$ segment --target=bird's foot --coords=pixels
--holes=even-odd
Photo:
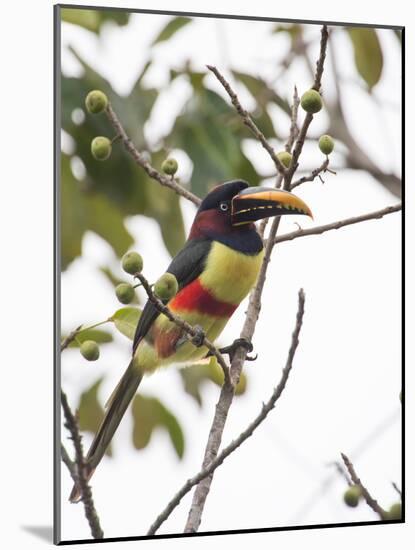
[[[194,346],[198,347],[202,347],[205,337],[205,333],[201,326],[197,325],[193,326],[195,332],[193,336],[189,338],[191,339],[190,340]]]
[[[230,361],[232,361],[236,351],[240,347],[246,348],[247,354],[245,360],[250,361],[255,361],[257,358],[257,353],[253,356],[247,355],[253,351],[253,346],[251,342],[245,338],[236,338],[232,344],[223,348],[219,349],[220,353],[229,355]]]

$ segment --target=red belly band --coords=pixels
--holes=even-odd
[[[193,312],[196,311],[205,314],[217,317],[230,317],[238,306],[233,304],[219,300],[213,296],[211,292],[203,287],[198,277],[191,283],[178,292],[178,293],[169,304],[169,308],[178,312],[185,310]]]

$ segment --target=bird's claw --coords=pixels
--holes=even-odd
[[[203,344],[205,338],[205,334],[204,330],[199,326],[197,325],[193,327],[195,332],[191,339],[192,344],[197,347],[201,347]]]
[[[234,340],[232,344],[223,348],[219,350],[222,354],[228,354],[231,361],[232,361],[235,353],[239,347],[243,347],[247,351],[246,360],[249,361],[255,361],[258,357],[256,353],[254,357],[247,354],[253,351],[253,347],[252,343],[248,340],[244,338],[239,338]]]

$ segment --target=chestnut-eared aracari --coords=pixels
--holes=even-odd
[[[291,214],[303,214],[312,216],[309,208],[301,199],[289,192],[266,187],[250,187],[241,179],[217,185],[203,200],[196,214],[187,241],[182,249],[173,259],[167,270],[175,276],[179,285],[179,291],[167,304],[171,311],[192,325],[200,328],[212,343],[219,336],[233,313],[255,284],[264,254],[262,239],[256,229],[254,222],[263,218]],[[86,457],[87,478],[91,476],[102,458],[118,426],[144,375],[151,373],[161,366],[176,363],[192,362],[206,356],[208,350],[203,346],[197,347],[178,326],[158,311],[153,302],[147,301],[136,328],[130,364],[107,402],[105,415]],[[82,497],[76,483],[69,498],[74,503]]]

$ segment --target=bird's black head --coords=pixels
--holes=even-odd
[[[230,218],[232,202],[232,199],[243,190],[249,187],[248,183],[242,180],[233,180],[217,186],[211,190],[203,200],[198,210],[198,214],[204,211],[213,210],[217,210],[225,214]]]
[[[292,214],[304,214],[312,217],[311,211],[304,201],[292,193],[275,188],[259,187],[249,187],[248,183],[242,180],[233,180],[217,186],[203,199],[195,218],[195,224],[208,219],[218,227],[229,225],[236,227],[251,223],[264,218]]]
[[[194,220],[189,237],[190,239],[199,238],[206,238],[219,241],[239,250],[245,251],[262,247],[262,242],[257,233],[253,222],[268,217],[279,216],[287,214],[305,214],[311,216],[311,212],[307,205],[298,197],[289,192],[273,188],[257,187],[249,187],[248,183],[242,180],[233,180],[217,186],[206,196],[200,205]]]

